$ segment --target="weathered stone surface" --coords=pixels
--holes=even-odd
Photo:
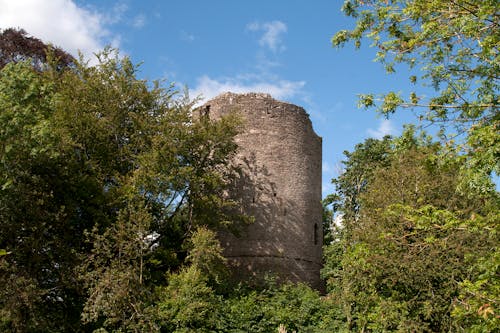
[[[236,275],[243,279],[254,278],[261,279],[268,271],[284,280],[305,282],[316,288],[321,288],[320,272],[322,258],[322,247],[321,166],[321,155],[322,145],[321,138],[314,133],[309,117],[303,108],[275,100],[270,95],[253,93],[241,94],[225,93],[204,104],[200,111],[215,119],[223,115],[236,112],[244,119],[245,129],[236,139],[240,148],[238,156],[234,163],[240,166],[241,171],[230,193],[242,202],[242,208],[245,213],[255,217],[255,222],[244,229],[239,238],[229,233],[221,233],[220,237],[226,256],[233,267]]]

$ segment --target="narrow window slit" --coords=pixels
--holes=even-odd
[[[317,245],[318,243],[318,225],[316,222],[314,225],[314,245]]]

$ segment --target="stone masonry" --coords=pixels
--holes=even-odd
[[[239,148],[238,156],[234,162],[239,168],[239,174],[229,194],[240,201],[243,213],[254,217],[255,221],[244,228],[238,236],[228,232],[220,232],[220,239],[227,257],[237,277],[241,279],[258,281],[268,273],[277,276],[281,281],[304,282],[317,289],[321,289],[320,271],[322,259],[322,227],[321,186],[322,142],[320,137],[314,132],[308,115],[303,108],[276,100],[267,94],[250,93],[244,94],[224,93],[205,104],[200,110],[214,119],[235,112],[243,118],[244,130],[236,138]]]

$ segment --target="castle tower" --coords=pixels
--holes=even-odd
[[[276,275],[282,280],[307,283],[314,288],[322,288],[319,274],[322,260],[322,245],[321,166],[322,144],[321,139],[313,130],[308,114],[300,107],[275,100],[268,94],[249,93],[245,94],[224,93],[205,104],[201,109],[213,119],[236,111],[244,120],[244,131],[235,138],[240,148],[235,162],[239,167],[240,171],[230,194],[241,202],[243,212],[254,217],[255,222],[244,228],[238,237],[228,232],[221,233],[220,237],[225,253],[236,274],[243,279],[261,278],[268,273]]]

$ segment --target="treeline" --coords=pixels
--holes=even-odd
[[[333,181],[337,191],[327,201],[342,218],[342,227],[333,232],[331,244],[326,246],[325,276],[328,280],[330,295],[342,310],[346,330],[364,332],[494,332],[500,327],[500,312],[499,197],[491,178],[500,175],[500,52],[500,2],[487,0],[467,1],[428,0],[424,1],[345,0],[342,7],[344,13],[355,20],[354,28],[337,32],[332,39],[333,46],[340,47],[351,41],[357,49],[368,41],[376,50],[376,58],[390,75],[401,68],[408,73],[408,84],[401,88],[409,91],[392,91],[377,95],[372,93],[360,95],[359,106],[373,108],[387,118],[399,110],[412,111],[424,126],[432,125],[439,130],[436,141],[410,126],[399,138],[366,141],[346,154],[343,174]]]
[[[171,87],[163,88],[159,82],[150,83],[136,78],[137,67],[126,58],[119,58],[111,49],[100,53],[98,65],[90,66],[49,47],[22,31],[9,29],[2,32],[2,56],[4,65],[0,73],[0,256],[0,326],[2,331],[30,332],[71,331],[91,331],[95,329],[148,331],[160,326],[151,308],[161,303],[168,272],[179,272],[189,256],[191,236],[202,228],[217,228],[240,218],[227,213],[235,204],[221,195],[233,171],[227,166],[237,147],[233,139],[240,126],[236,119],[226,118],[216,123],[204,118],[193,123],[191,116],[192,103],[179,97]]]
[[[456,191],[460,181],[460,170],[465,162],[464,156],[453,154],[427,136],[417,137],[410,126],[401,137],[378,140],[370,139],[358,145],[354,151],[347,154],[344,173],[334,180],[338,193],[327,198],[342,215],[342,226],[333,231],[331,244],[326,246],[324,275],[328,279],[329,295],[342,310],[345,327],[353,331],[450,332],[493,331],[498,324],[498,245],[499,197],[492,184],[490,191],[478,193],[470,190]]]

